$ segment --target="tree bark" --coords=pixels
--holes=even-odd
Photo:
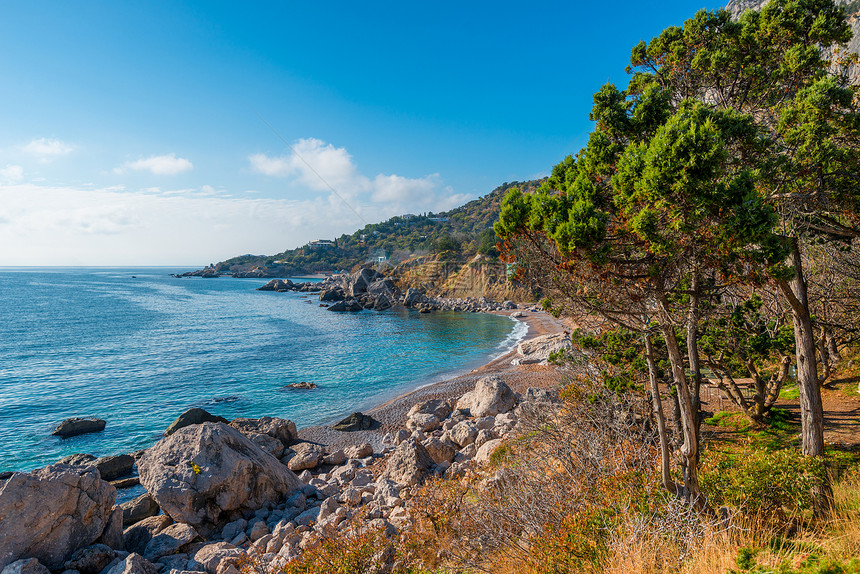
[[[802,438],[802,453],[807,456],[823,456],[825,452],[823,436],[823,410],[817,373],[815,336],[809,310],[807,287],[803,272],[800,250],[796,237],[793,241],[790,262],[795,272],[794,277],[789,281],[779,280],[777,284],[791,307],[795,339],[797,370],[801,416]]]
[[[672,369],[673,378],[678,396],[683,440],[680,450],[684,465],[684,477],[686,493],[690,501],[698,506],[703,504],[700,492],[697,470],[698,444],[695,421],[699,414],[694,410],[690,390],[685,372],[683,360],[669,310],[669,306],[665,293],[659,290],[656,294],[661,322],[661,328],[665,341]]]
[[[661,462],[661,477],[664,488],[673,493],[678,494],[678,485],[671,479],[670,466],[670,449],[664,413],[660,394],[657,374],[658,372],[653,345],[650,334],[645,334],[644,339],[649,375],[650,390],[653,413],[657,423],[659,438]]]

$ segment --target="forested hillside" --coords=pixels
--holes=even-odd
[[[216,264],[215,268],[219,273],[251,271],[256,268],[264,268],[270,275],[327,272],[351,269],[356,266],[383,258],[394,265],[414,255],[440,254],[444,257],[470,256],[479,253],[495,257],[497,239],[492,227],[498,219],[502,199],[511,188],[517,187],[524,192],[532,192],[543,180],[520,182],[506,182],[485,196],[449,211],[440,213],[404,214],[380,223],[366,225],[349,236],[345,234],[330,241],[325,240],[272,255],[241,255]]]

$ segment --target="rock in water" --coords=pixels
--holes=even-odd
[[[363,430],[369,430],[378,426],[379,426],[379,423],[369,415],[358,412],[356,412],[335,424],[333,427],[334,430],[345,432],[349,432]]]
[[[97,470],[92,467],[81,467],[58,464],[28,473],[16,473],[0,487],[0,569],[24,556],[35,558],[52,570],[60,570],[75,551],[91,544],[102,536],[111,517],[117,490],[101,479]]]
[[[101,419],[93,418],[88,419],[76,418],[69,418],[60,423],[51,434],[63,438],[73,437],[74,436],[103,431],[106,425],[106,421]]]
[[[111,481],[117,478],[131,474],[133,469],[134,459],[131,455],[124,454],[124,455],[102,457],[96,460],[92,464],[99,470],[103,480]]]
[[[165,430],[164,435],[168,436],[180,429],[190,425],[201,424],[205,422],[217,422],[228,423],[228,421],[222,417],[211,414],[200,408],[191,408],[183,413]]]
[[[221,516],[236,510],[256,510],[271,502],[276,502],[290,492],[305,486],[295,474],[237,430],[225,424],[209,422],[182,428],[150,448],[137,462],[141,483],[164,511],[174,520],[195,526],[217,522]]]

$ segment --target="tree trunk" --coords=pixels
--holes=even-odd
[[[824,456],[823,423],[823,410],[817,373],[815,336],[809,311],[806,282],[803,273],[801,257],[797,240],[794,238],[790,262],[796,274],[790,281],[778,280],[779,287],[791,307],[795,338],[797,369],[797,379],[799,390],[802,432],[802,453],[807,456]]]
[[[701,369],[698,347],[698,341],[697,328],[699,316],[700,292],[701,288],[698,270],[694,270],[691,279],[691,293],[688,311],[686,329],[686,338],[689,366],[691,373],[692,385],[691,402],[695,416],[694,420],[697,443],[700,443],[700,430],[701,426],[700,407]],[[695,462],[698,466],[698,451]]]
[[[684,467],[684,476],[686,493],[690,501],[698,506],[704,504],[700,492],[697,472],[698,444],[695,421],[699,414],[693,410],[692,399],[684,367],[684,363],[669,311],[669,306],[665,293],[661,290],[656,294],[660,313],[661,329],[664,336],[677,392],[683,438],[683,442],[680,449]]]
[[[657,374],[658,372],[653,345],[650,334],[646,334],[644,338],[649,375],[650,390],[653,413],[657,423],[659,437],[661,461],[661,477],[664,488],[673,493],[678,494],[678,487],[672,479],[670,472],[670,449],[664,413],[660,394]]]
[[[809,310],[806,282],[803,273],[801,256],[797,239],[792,242],[791,264],[796,274],[790,281],[779,280],[778,285],[791,307],[795,340],[801,421],[802,453],[806,456],[824,457],[825,452],[823,434],[823,409],[817,373],[815,336]],[[812,494],[815,509],[820,511],[829,507],[833,495],[829,485],[825,483],[819,488],[814,488]]]

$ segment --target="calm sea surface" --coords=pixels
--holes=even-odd
[[[100,456],[129,452],[152,445],[171,421],[189,407],[198,406],[227,418],[269,416],[289,417],[300,427],[328,422],[459,371],[468,370],[511,347],[522,334],[524,326],[508,318],[481,314],[442,313],[422,315],[406,310],[337,315],[319,307],[315,295],[255,291],[266,280],[173,278],[167,274],[182,270],[161,268],[123,269],[88,268],[84,269],[0,269],[0,470],[31,470],[78,451]],[[49,435],[57,423],[72,416],[104,418],[108,423],[104,432],[63,440]],[[320,386],[308,392],[283,388],[285,384],[309,380]]]

